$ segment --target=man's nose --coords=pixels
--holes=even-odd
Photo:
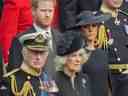
[[[50,12],[48,11],[46,11],[46,16],[49,17],[50,16]]]
[[[36,56],[37,59],[40,59],[41,58],[41,54],[38,53]]]

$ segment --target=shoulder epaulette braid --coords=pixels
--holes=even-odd
[[[15,69],[5,74],[3,77],[7,77],[20,70],[18,67],[17,69]]]
[[[15,75],[11,75],[10,78],[11,76],[11,87],[12,93],[16,96],[29,96],[27,95],[31,94],[31,96],[36,96],[36,95],[32,86],[30,82],[29,81],[25,81],[21,90],[19,92],[16,79]]]

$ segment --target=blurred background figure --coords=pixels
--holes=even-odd
[[[52,27],[56,29],[59,29],[59,21],[60,15],[59,4],[59,0],[56,0],[56,2],[55,6],[53,19],[52,23]]]
[[[93,10],[91,11],[98,10],[100,8],[101,0],[59,0],[58,3],[59,1],[58,5],[59,5],[60,18],[59,23],[61,32],[62,31],[68,30],[70,27],[74,26],[76,22],[75,19],[76,15],[77,15],[83,11],[86,10]]]
[[[0,84],[1,86],[1,82],[3,74],[3,65],[2,54],[1,47],[0,49]]]
[[[0,17],[1,17],[3,6],[3,0],[0,0]]]
[[[32,0],[3,0],[3,6],[1,18],[0,23],[1,40],[0,40],[2,44],[2,48],[3,60],[4,64],[8,64],[8,59],[9,51],[10,45],[11,47],[12,40],[16,35],[17,33],[22,32],[26,30],[30,27],[31,27],[32,23],[32,16],[31,5],[30,1]]]
[[[128,0],[123,0],[123,5],[122,3],[121,9],[125,11],[126,10],[128,10]]]

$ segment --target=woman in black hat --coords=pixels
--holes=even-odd
[[[92,50],[98,47],[103,47],[103,48],[107,47],[108,43],[108,37],[109,39],[107,31],[104,25],[103,26],[104,21],[108,20],[111,16],[110,14],[102,14],[95,11],[94,12],[90,11],[84,11],[82,12],[78,15],[76,20],[77,22],[78,23],[74,26],[80,28],[81,33],[84,38],[86,38],[86,43],[87,41],[88,47],[91,51]]]
[[[87,60],[87,55],[84,49],[83,48],[83,41],[79,36],[72,33],[73,32],[69,32],[64,35],[64,39],[60,41],[57,47],[57,51],[58,55],[55,60],[56,64],[56,68],[57,70],[55,78],[57,84],[59,89],[59,96],[90,96],[88,76],[87,75],[80,72],[82,67],[83,62],[86,62]]]
[[[108,96],[108,66],[107,57],[105,53],[101,48],[107,49],[106,48],[107,45],[108,47],[108,36],[105,30],[105,26],[102,23],[107,20],[111,17],[109,14],[102,14],[95,12],[88,11],[84,11],[79,14],[77,18],[77,23],[75,27],[77,27],[79,29],[84,41],[85,41],[86,45],[85,46],[85,50],[87,50],[89,55],[89,58],[87,62],[83,66],[83,72],[88,74],[89,78],[90,78],[91,86],[92,96]]]

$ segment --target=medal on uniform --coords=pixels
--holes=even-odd
[[[120,25],[120,20],[116,17],[114,22],[116,26],[117,25]]]
[[[85,80],[87,79],[83,78],[81,79],[82,83],[82,87],[85,88],[86,86],[87,81]]]
[[[112,32],[110,32],[110,29],[107,29],[108,36],[109,40],[108,39],[108,44],[111,45],[113,44],[114,40],[112,37]]]
[[[124,25],[126,34],[128,35],[128,25]]]

